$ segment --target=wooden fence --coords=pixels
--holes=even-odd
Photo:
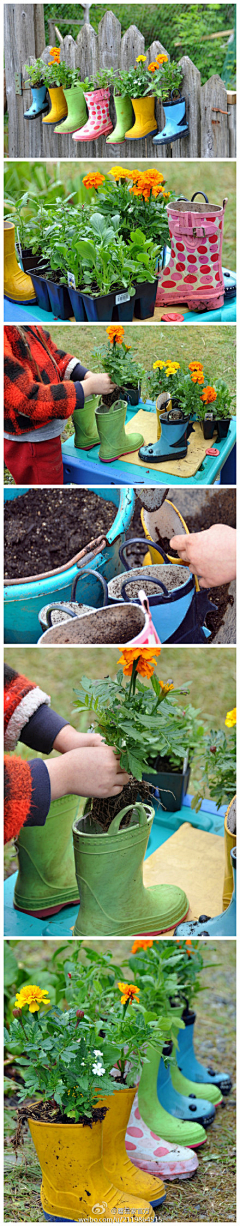
[[[166,146],[154,145],[151,137],[135,143],[128,141],[121,145],[108,145],[104,136],[93,142],[76,143],[70,135],[56,136],[52,128],[42,124],[41,118],[30,121],[24,120],[24,112],[31,104],[31,89],[25,87],[26,75],[25,66],[41,56],[47,63],[51,46],[45,47],[43,4],[5,4],[5,61],[7,98],[9,122],[9,158],[91,158],[110,158],[118,161],[123,158],[147,158],[151,161],[156,158],[234,158],[236,154],[236,115],[235,94],[228,94],[219,76],[212,76],[202,87],[200,73],[187,55],[180,60],[184,75],[182,92],[186,100],[186,113],[189,124],[189,136]],[[145,52],[145,41],[139,30],[133,24],[121,38],[121,25],[113,12],[109,11],[103,16],[96,34],[90,24],[84,24],[75,40],[68,34],[61,42],[61,57],[69,67],[79,68],[81,80],[100,69],[112,66],[116,73],[121,69],[127,69],[135,63],[136,56]],[[151,62],[159,52],[167,52],[160,42],[155,41],[147,52],[147,63]],[[162,104],[156,101],[156,114],[160,131],[164,125],[165,119]],[[114,122],[114,102],[111,96],[110,113]],[[50,27],[54,41],[54,23]]]

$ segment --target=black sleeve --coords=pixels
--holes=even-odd
[[[88,368],[85,368],[79,361],[74,368],[71,374],[71,381],[81,381],[84,377],[86,375],[87,371]]]
[[[41,827],[45,825],[47,815],[49,811],[51,800],[51,787],[49,774],[45,762],[40,759],[33,759],[29,764],[32,780],[32,795],[30,809],[27,819],[24,824],[24,827]]]
[[[42,704],[29,720],[20,735],[19,740],[33,750],[47,754],[51,753],[56,736],[61,729],[70,722],[61,717],[46,704]]]

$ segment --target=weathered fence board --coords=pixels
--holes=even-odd
[[[236,114],[235,95],[228,94],[219,76],[212,76],[202,88],[200,73],[187,55],[180,60],[184,74],[182,93],[186,100],[186,115],[189,125],[189,135],[168,145],[154,145],[151,137],[134,142],[126,141],[118,145],[107,144],[105,137],[89,142],[75,142],[71,135],[55,135],[53,127],[42,123],[41,117],[30,122],[24,119],[24,113],[31,104],[31,90],[25,87],[25,65],[41,55],[46,62],[49,58],[50,46],[44,48],[44,27],[43,4],[5,4],[5,54],[7,101],[9,118],[9,157],[40,158],[94,159],[145,158],[149,160],[175,158],[224,158],[236,156]],[[121,26],[114,12],[108,11],[101,20],[97,35],[88,22],[82,26],[75,41],[70,35],[61,36],[60,57],[69,66],[78,68],[81,79],[95,75],[96,71],[112,66],[117,76],[118,69],[127,69],[134,64],[137,56],[145,53],[144,37],[134,24],[121,36]],[[159,41],[154,41],[146,55],[149,64],[160,51],[169,54]],[[155,110],[159,132],[165,126],[164,109],[160,101],[156,101]],[[15,74],[22,78],[24,87],[22,94],[16,93]],[[52,45],[56,44],[56,28],[53,21],[49,26],[49,37],[52,33]],[[110,113],[113,125],[115,121],[114,98],[111,94]]]

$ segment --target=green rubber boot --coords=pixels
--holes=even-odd
[[[196,1149],[206,1141],[206,1133],[202,1125],[192,1122],[190,1123],[176,1118],[166,1111],[160,1104],[157,1093],[157,1083],[161,1048],[156,1049],[150,1044],[146,1053],[148,1062],[143,1065],[138,1092],[138,1107],[140,1115],[152,1133],[168,1142]]]
[[[125,140],[125,133],[130,126],[132,126],[134,118],[133,109],[130,95],[126,94],[121,96],[114,97],[114,101],[116,114],[116,124],[112,133],[106,137],[106,142],[110,144],[121,143]]]
[[[187,914],[188,902],[185,894],[179,887],[160,885],[145,889],[143,882],[143,862],[154,816],[154,809],[138,802],[134,807],[126,806],[112,821],[107,833],[93,831],[90,806],[82,818],[75,820],[73,827],[73,835],[76,871],[81,903],[73,935],[92,936],[96,933],[101,936],[157,935],[173,926],[176,913]],[[131,824],[119,830],[120,824],[126,813],[131,813]]]
[[[143,442],[143,437],[138,433],[134,433],[128,436],[125,432],[125,422],[127,406],[127,402],[119,400],[109,408],[101,402],[96,412],[96,419],[100,440],[99,459],[106,463],[111,462],[123,455],[137,451]]]
[[[82,408],[76,409],[73,414],[73,421],[75,433],[75,437],[74,441],[76,447],[88,450],[99,444],[99,437],[96,420],[96,416],[95,416],[99,401],[99,397],[93,396],[86,400]]]
[[[54,133],[60,134],[71,134],[86,123],[88,116],[83,90],[80,84],[63,90],[68,109],[68,113],[66,118],[64,121],[54,128]]]
[[[189,1095],[194,1096],[198,1099],[202,1099],[210,1102],[215,1106],[219,1105],[222,1101],[222,1094],[218,1087],[217,1087],[212,1084],[206,1085],[202,1084],[198,1084],[190,1080],[183,1075],[177,1065],[177,1063],[170,1064],[170,1074],[173,1087],[179,1093],[188,1097]]]
[[[16,845],[18,853],[19,867],[14,896],[14,906],[19,910],[40,918],[47,917],[60,911],[65,906],[79,902],[79,897],[75,874],[72,835],[72,824],[79,808],[79,798],[71,795],[51,803],[45,826],[29,828],[23,826],[17,838]]]

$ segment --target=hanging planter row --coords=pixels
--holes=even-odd
[[[179,63],[170,63],[167,54],[161,53],[147,66],[147,55],[139,55],[134,66],[127,70],[122,70],[117,78],[113,69],[106,69],[81,83],[77,70],[68,68],[64,61],[60,62],[60,48],[52,48],[50,53],[51,59],[47,65],[39,58],[33,66],[27,65],[28,83],[32,88],[32,103],[24,117],[30,121],[42,114],[42,124],[52,126],[57,135],[70,134],[76,142],[92,141],[105,134],[108,144],[122,144],[125,139],[135,141],[153,136],[153,144],[166,145],[187,136],[189,128],[185,115],[185,99],[181,95],[183,72]],[[164,106],[166,120],[164,128],[159,132],[155,112],[155,102],[158,98]],[[110,90],[113,85],[116,119],[114,129],[109,112]]]

